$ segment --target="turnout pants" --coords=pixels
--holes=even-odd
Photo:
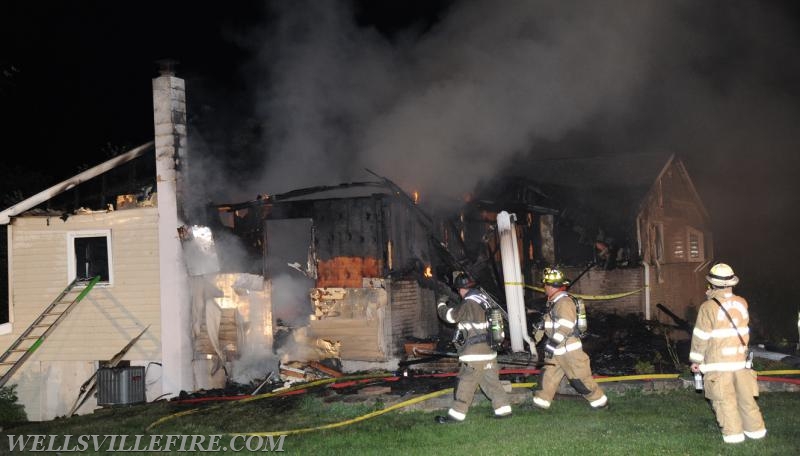
[[[502,386],[499,379],[499,370],[495,359],[483,361],[462,362],[460,370],[453,404],[448,413],[450,417],[459,421],[464,419],[469,408],[473,401],[476,390],[479,386],[491,401],[496,416],[501,416],[511,414],[511,409],[507,395]]]
[[[590,402],[593,407],[602,407],[607,403],[607,399],[602,389],[595,381],[592,376],[589,357],[584,351],[579,349],[554,356],[548,360],[549,364],[544,367],[541,377],[540,389],[534,395],[534,403],[542,408],[548,408],[558,390],[562,378],[566,376],[571,386],[579,393]]]
[[[732,443],[743,441],[745,436],[752,438],[762,438],[766,433],[765,424],[755,398],[758,394],[757,373],[751,369],[741,369],[733,372],[709,372],[705,374],[704,379],[705,397],[710,400],[725,441]]]

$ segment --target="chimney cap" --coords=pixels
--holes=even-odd
[[[154,61],[158,66],[159,72],[161,76],[174,76],[176,68],[179,63],[177,60],[169,58],[165,58]]]

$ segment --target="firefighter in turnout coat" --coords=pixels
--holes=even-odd
[[[491,401],[495,417],[500,418],[511,417],[512,411],[508,397],[499,380],[499,369],[497,363],[497,353],[488,343],[489,324],[487,320],[487,310],[490,304],[486,296],[475,288],[476,284],[464,274],[460,274],[454,279],[454,284],[462,298],[461,302],[451,307],[441,300],[436,307],[440,318],[449,323],[456,325],[464,341],[459,350],[459,360],[461,364],[453,403],[446,416],[435,416],[435,422],[443,424],[463,421],[472,402],[477,388],[480,387]]]
[[[572,387],[585,398],[593,409],[604,409],[608,407],[608,400],[603,390],[595,381],[592,376],[589,357],[583,350],[581,341],[576,332],[577,318],[576,303],[566,291],[568,283],[561,270],[554,268],[545,268],[543,275],[543,285],[548,300],[542,328],[535,337],[539,341],[545,334],[548,338],[545,348],[546,363],[542,373],[540,389],[533,394],[533,405],[542,409],[549,409],[564,375]]]
[[[727,443],[742,443],[746,438],[759,439],[766,435],[765,424],[755,398],[759,394],[756,373],[751,367],[747,348],[749,341],[749,317],[747,300],[732,293],[732,288],[740,281],[729,265],[721,263],[712,266],[706,278],[711,287],[706,294],[708,298],[699,308],[691,342],[690,353],[691,371],[704,373],[703,384],[705,397],[710,401],[723,436],[723,441]]]

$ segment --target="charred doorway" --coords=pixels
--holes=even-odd
[[[265,224],[266,234],[266,276],[271,282],[271,299],[274,319],[276,323],[291,327],[308,325],[309,317],[313,312],[309,292],[315,285],[315,266],[311,255],[313,244],[313,220],[309,218],[267,220]]]

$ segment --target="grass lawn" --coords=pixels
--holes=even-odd
[[[558,397],[549,411],[533,410],[529,404],[516,406],[512,419],[495,420],[486,401],[472,407],[465,423],[442,425],[433,422],[434,412],[395,410],[375,417],[332,429],[287,434],[280,447],[289,454],[402,454],[406,455],[467,454],[527,455],[532,454],[576,455],[794,455],[800,450],[800,394],[783,392],[762,393],[759,402],[769,431],[766,439],[733,445],[723,443],[710,407],[701,395],[692,391],[680,390],[659,394],[644,394],[632,390],[621,394],[610,393],[611,409],[604,411],[591,411],[584,400]],[[148,426],[181,410],[171,403],[160,403],[101,410],[91,415],[16,426],[3,431],[0,451],[8,454],[8,435],[56,434],[61,435],[127,435],[128,441],[122,448],[130,448],[137,433],[148,443],[151,434],[210,435],[221,434],[219,448],[231,446],[231,434],[288,431],[344,421],[384,408],[380,402],[361,403],[327,402],[318,397],[299,395],[217,405],[161,422],[145,432]],[[208,454],[252,454],[247,451],[229,451]],[[268,440],[259,436],[250,441],[253,445],[261,440],[269,449]],[[234,443],[243,449],[247,438],[239,437]],[[273,437],[274,450],[280,439]],[[85,451],[79,454],[108,454]],[[134,451],[125,454],[154,454]]]

